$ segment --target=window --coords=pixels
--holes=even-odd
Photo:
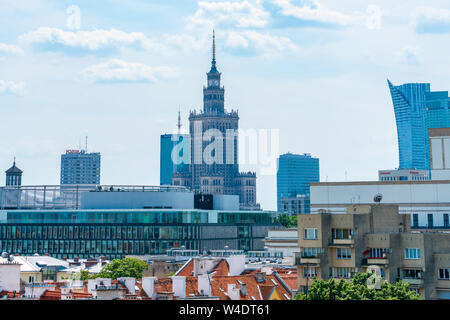
[[[318,229],[314,228],[305,228],[304,231],[304,239],[311,240],[319,239],[318,238]]]
[[[406,279],[421,279],[422,277],[422,271],[418,269],[403,269],[403,278]]]
[[[370,251],[369,256],[369,258],[385,258],[387,254],[391,250],[384,248],[370,248],[369,251]]]
[[[307,267],[303,268],[303,277],[306,278],[310,278],[317,277],[317,268],[315,267]]]
[[[313,258],[317,257],[317,255],[323,252],[323,249],[321,248],[315,248],[312,247],[308,248],[303,248],[302,251],[301,256],[304,258]]]
[[[353,230],[351,229],[332,229],[332,235],[333,239],[351,239],[353,235]]]
[[[446,213],[443,215],[444,227],[448,228],[449,226],[449,215],[450,214]]]
[[[427,215],[428,223],[428,228],[432,228],[433,226],[433,214],[429,214]]]
[[[443,280],[450,280],[450,268],[441,269],[443,268],[439,269],[439,274],[438,279]]]
[[[419,223],[418,222],[418,214],[413,214],[413,227],[418,227]]]
[[[334,268],[330,268],[331,277],[338,278],[349,278],[355,273],[355,269],[354,268],[344,267],[336,267]]]
[[[351,249],[349,248],[337,248],[337,259],[350,259],[351,257]]]
[[[420,249],[418,248],[406,248],[405,251],[405,259],[420,259]]]

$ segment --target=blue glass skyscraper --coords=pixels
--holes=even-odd
[[[413,169],[430,170],[430,158],[429,143],[427,123],[426,96],[430,91],[430,83],[411,83],[395,86],[388,80],[388,83],[392,98],[396,120],[398,137],[399,159],[399,169]]]
[[[310,153],[301,155],[288,153],[280,156],[277,163],[277,205],[278,211],[281,211],[280,202],[281,199],[294,197],[297,195],[310,195],[310,188],[309,183],[314,182],[319,182],[320,178],[319,169],[319,159],[311,157]]]
[[[172,179],[173,173],[178,172],[189,172],[189,163],[182,163],[182,154],[178,155],[179,159],[175,161],[180,163],[176,165],[172,159],[172,152],[175,146],[180,143],[186,143],[189,145],[189,135],[185,134],[161,134],[160,153],[160,185],[172,185]],[[188,148],[181,149],[180,152],[183,152],[183,150],[189,151],[189,147]]]
[[[437,91],[433,92],[427,92],[426,95],[427,124],[427,128],[446,128],[450,127],[450,99],[448,95],[448,91]]]

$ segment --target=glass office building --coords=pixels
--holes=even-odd
[[[437,91],[435,92],[426,92],[426,100],[427,128],[450,128],[450,100],[448,95],[448,91]]]
[[[172,179],[173,173],[179,172],[180,173],[185,173],[189,172],[189,163],[181,163],[183,158],[190,159],[190,154],[183,155],[183,151],[190,152],[190,142],[189,135],[185,134],[161,134],[160,149],[160,185],[172,185]],[[172,152],[174,147],[179,144],[184,144],[185,147],[181,148],[180,152],[174,155],[177,157],[175,163],[172,158]]]
[[[282,212],[283,210],[281,203],[282,199],[295,197],[298,195],[310,195],[310,188],[309,184],[312,182],[319,182],[320,177],[319,172],[319,159],[311,157],[310,153],[301,155],[288,153],[280,156],[277,162],[277,205],[278,211]],[[306,213],[309,213],[309,206],[305,209]]]
[[[227,245],[230,249],[245,250],[262,250],[264,246],[263,241],[269,228],[276,226],[273,221],[275,213],[265,211],[223,211],[158,209],[108,210],[91,209],[93,210],[18,210],[0,211],[0,252],[24,255],[45,254],[59,258],[97,258],[104,255],[107,259],[121,258],[126,255],[164,254],[169,249],[183,246],[187,249],[195,249],[201,252],[211,250],[223,249]]]
[[[399,169],[407,169],[430,170],[430,162],[429,143],[427,127],[426,102],[426,95],[430,90],[430,83],[412,83],[395,86],[388,80],[388,83],[392,98],[396,120],[398,138],[399,156]]]

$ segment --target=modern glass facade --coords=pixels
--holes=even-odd
[[[190,152],[189,135],[165,134],[161,135],[160,150],[160,185],[172,185],[172,177],[173,173],[177,172],[182,173],[189,173],[189,163],[183,163],[175,164],[172,158],[172,152],[174,148],[177,144],[183,143],[187,143],[186,147],[182,148],[179,153],[176,162],[181,162],[182,158],[190,159],[190,155],[183,155],[183,150],[189,152]]]
[[[288,153],[280,156],[277,162],[277,205],[278,211],[282,211],[281,203],[281,199],[295,197],[298,195],[310,195],[310,188],[309,184],[312,182],[319,182],[320,177],[319,170],[319,159],[311,157],[311,155],[307,154],[300,155]],[[309,208],[305,208],[306,212],[309,212]]]
[[[0,252],[5,251],[12,254],[31,255],[35,253],[46,254],[60,258],[65,257],[90,258],[104,256],[109,259],[120,258],[126,255],[162,254],[171,248],[184,246],[188,249],[206,250],[221,249],[227,244],[231,249],[248,250],[262,250],[266,230],[274,226],[272,212],[238,211],[234,212],[193,210],[50,210],[12,210],[0,212]]]
[[[448,91],[438,91],[436,92],[427,92],[426,94],[427,128],[450,128],[450,100],[448,95]]]
[[[395,86],[388,80],[388,83],[392,98],[396,120],[397,127],[399,154],[399,169],[409,169],[430,170],[430,158],[429,143],[427,127],[427,113],[426,109],[427,95],[430,91],[430,83],[412,83]]]

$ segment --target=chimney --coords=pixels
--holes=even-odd
[[[198,276],[198,289],[199,293],[206,296],[210,296],[211,294],[211,286],[210,282],[209,275],[205,274],[206,275],[202,275]]]
[[[246,294],[247,296],[247,285],[244,283],[242,283],[239,285],[240,293],[245,296]]]
[[[266,278],[266,273],[264,272],[256,272],[254,275],[255,278],[257,282],[265,282]]]
[[[186,296],[186,278],[183,276],[173,276],[171,277],[172,281],[172,284],[174,295],[178,297],[179,298],[185,298]]]
[[[226,259],[226,260],[229,266],[229,276],[232,276],[241,275],[242,273],[245,269],[245,255],[234,255],[227,258]]]
[[[117,279],[120,282],[126,287],[129,293],[130,294],[134,295],[135,293],[136,279],[131,277],[122,277]]]
[[[148,297],[155,301],[156,295],[154,288],[156,277],[143,277],[142,280],[142,288]]]
[[[236,286],[235,284],[228,284],[227,289],[228,289],[227,292],[228,295],[231,300],[240,300],[240,291]]]

